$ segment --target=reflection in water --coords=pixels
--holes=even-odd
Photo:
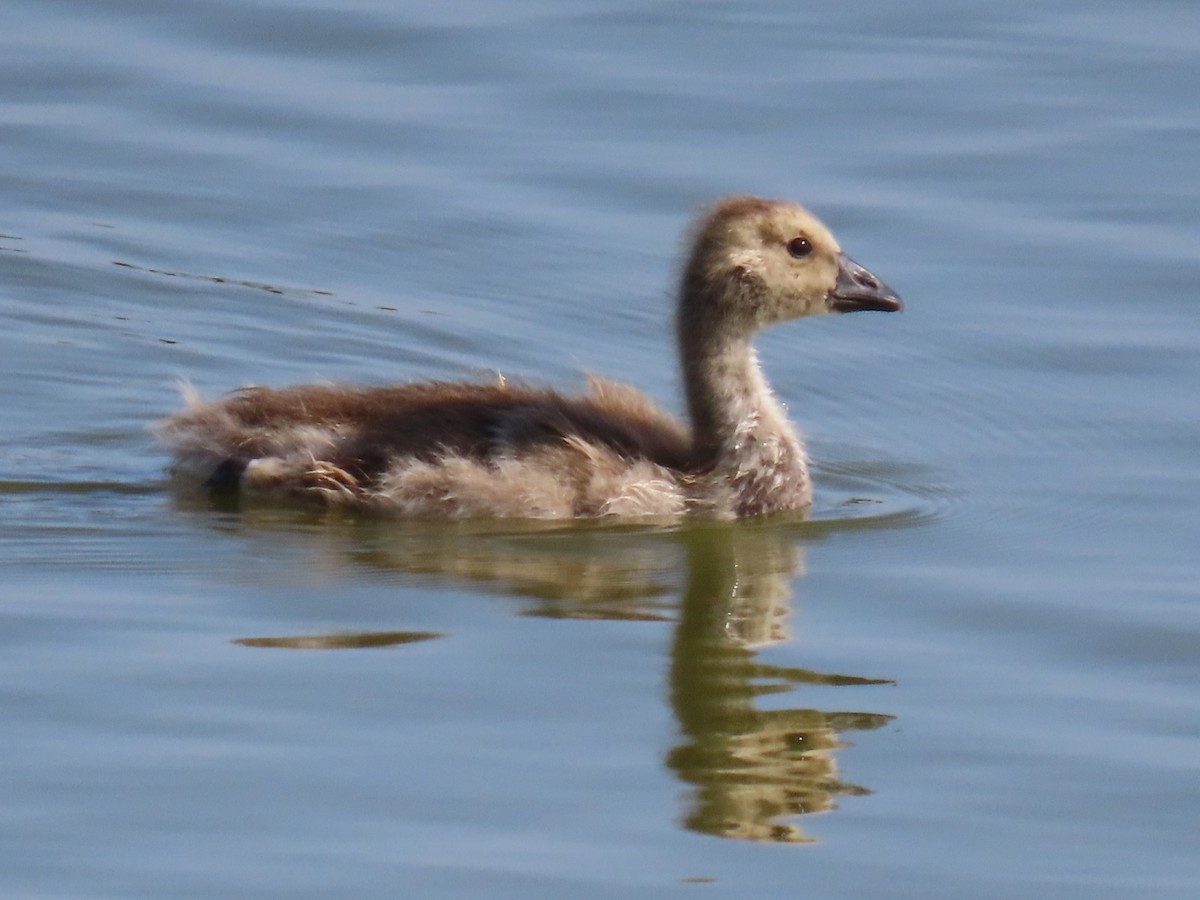
[[[320,635],[234,638],[233,643],[253,647],[268,647],[294,649],[323,649],[378,648],[425,641],[446,636],[437,632],[405,631],[388,631],[384,632],[342,632]]]
[[[791,579],[799,565],[799,548],[778,531],[756,525],[736,528],[698,530],[687,535],[688,577],[672,654],[670,699],[686,741],[669,753],[667,762],[682,780],[696,786],[694,804],[683,820],[689,828],[716,836],[801,843],[813,840],[782,818],[832,809],[837,796],[869,792],[839,779],[834,751],[843,744],[838,735],[845,731],[878,728],[894,718],[883,714],[797,709],[757,710],[754,697],[789,690],[791,684],[881,684],[887,680],[817,673],[809,670],[756,663],[754,647],[784,638]]]
[[[756,697],[793,691],[799,685],[872,685],[889,681],[764,664],[756,659],[760,647],[787,639],[792,583],[802,569],[801,535],[809,526],[772,523],[709,524],[681,529],[411,523],[309,522],[291,520],[321,545],[308,559],[318,567],[342,568],[348,558],[357,565],[435,577],[532,599],[522,615],[563,618],[677,621],[671,651],[669,697],[683,740],[667,754],[666,763],[694,792],[682,820],[689,829],[721,837],[800,843],[813,840],[788,818],[833,809],[838,797],[869,792],[839,778],[836,755],[846,732],[879,728],[893,719],[888,714],[797,708],[759,710]],[[437,638],[437,633],[400,631],[319,636],[242,638],[236,642],[253,647],[326,648],[377,646]],[[255,531],[274,530],[286,520],[246,510],[223,524]],[[681,567],[685,573],[682,597],[673,598]]]

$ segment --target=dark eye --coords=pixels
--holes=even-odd
[[[791,256],[798,259],[806,257],[811,254],[813,248],[809,240],[803,236],[799,236],[790,240],[787,244],[787,250]]]

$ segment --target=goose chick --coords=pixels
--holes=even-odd
[[[188,394],[186,408],[158,426],[158,434],[174,454],[172,473],[215,488],[254,494],[311,496],[335,505],[374,507],[414,516],[572,517],[705,515],[728,518],[807,508],[812,496],[805,447],[764,378],[751,341],[763,327],[802,316],[861,310],[899,311],[902,301],[881,280],[845,256],[826,226],[795,203],[742,196],[718,200],[698,221],[677,294],[677,335],[690,427],[629,386],[595,377],[578,396],[515,383],[431,382],[379,387],[308,385],[277,389],[249,386],[213,402]]]

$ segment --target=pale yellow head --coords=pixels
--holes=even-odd
[[[795,203],[738,195],[718,201],[698,223],[691,254],[684,269],[679,314],[682,325],[688,316],[724,332],[727,337],[743,336],[774,323],[802,316],[869,309],[893,311],[902,308],[898,296],[882,281],[844,255],[832,234],[814,215]]]

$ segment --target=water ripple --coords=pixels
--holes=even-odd
[[[953,516],[958,506],[958,498],[952,490],[934,483],[930,469],[919,465],[871,460],[849,460],[841,462],[822,462],[814,466],[814,477],[818,485],[809,526],[820,531],[910,527]]]

